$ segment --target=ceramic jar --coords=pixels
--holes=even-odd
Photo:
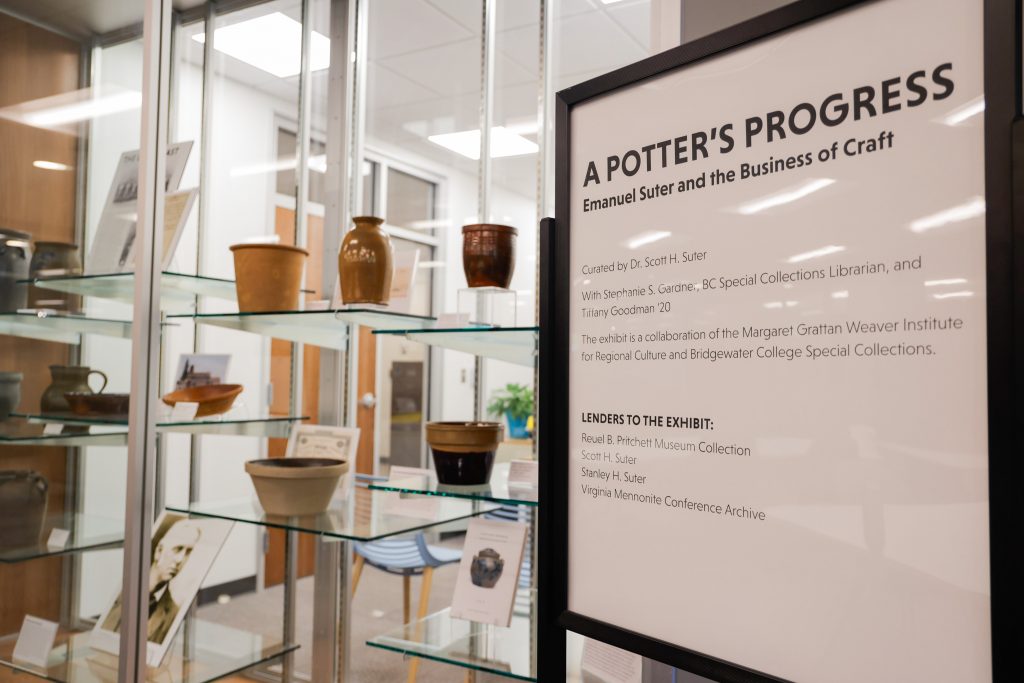
[[[106,386],[108,378],[102,371],[93,370],[86,366],[73,366],[51,365],[50,369],[52,378],[51,384],[45,389],[40,401],[41,413],[48,414],[68,412],[71,408],[65,396],[66,393],[102,393]],[[103,383],[98,391],[93,391],[89,385],[88,378],[93,374],[97,374],[102,377]]]
[[[37,241],[34,246],[29,273],[30,278],[72,276],[82,274],[82,268],[77,245],[70,243],[47,241]],[[78,306],[79,297],[68,294],[31,286],[29,290],[29,306],[35,308],[51,308],[63,311],[75,310]]]
[[[485,484],[489,482],[497,448],[503,438],[503,425],[497,422],[427,422],[426,427],[426,439],[431,448],[435,468],[439,484],[464,486]]]
[[[240,312],[298,311],[303,269],[309,253],[304,249],[288,245],[274,244],[237,244],[230,247],[234,257],[237,299]]]
[[[353,218],[355,228],[345,234],[338,258],[342,301],[345,304],[368,304],[387,305],[389,300],[394,268],[393,248],[387,233],[381,229],[384,219],[370,216]]]
[[[473,556],[470,571],[471,580],[474,585],[484,588],[492,588],[496,585],[502,574],[505,562],[498,552],[491,548],[484,548]]]
[[[23,374],[18,372],[0,372],[0,420],[4,420],[8,418],[10,413],[16,409],[20,400],[20,385],[23,378]]]
[[[515,267],[517,229],[510,226],[491,224],[475,224],[463,226],[463,265],[469,288],[486,287],[509,288]]]
[[[17,282],[29,278],[29,268],[32,252],[30,240],[31,236],[25,233],[0,227],[0,312],[13,312],[27,306],[27,284]]]
[[[46,515],[47,503],[48,481],[40,473],[29,470],[0,470],[0,548],[7,550],[32,547],[40,542]]]

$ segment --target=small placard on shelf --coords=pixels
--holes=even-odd
[[[58,624],[54,622],[30,615],[25,615],[13,654],[13,659],[17,662],[23,662],[43,668],[47,666],[50,651],[52,650],[58,629]]]

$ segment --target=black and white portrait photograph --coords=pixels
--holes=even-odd
[[[234,523],[221,520],[191,519],[186,515],[164,512],[153,526],[151,563],[147,577],[148,586],[147,660],[150,666],[158,666],[171,643],[178,628]],[[100,650],[117,653],[119,634],[124,620],[120,591],[108,609],[99,619],[93,633],[93,645]]]

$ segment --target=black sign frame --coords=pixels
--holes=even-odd
[[[556,110],[556,219],[545,219],[541,225],[540,372],[540,517],[538,575],[538,647],[540,680],[561,680],[564,628],[722,683],[777,683],[783,679],[637,633],[568,610],[569,359],[570,269],[570,121],[574,107],[591,99],[861,5],[900,0],[802,0],[557,93]],[[1021,119],[1021,0],[978,0],[984,7],[985,159],[990,547],[993,681],[1003,683],[1020,680],[1016,658],[1024,632],[1019,625],[1023,605],[1021,585],[1024,569],[1020,547],[1024,532],[1024,518],[1017,504],[1024,478],[1024,430],[1014,428],[1024,422],[1024,337],[1024,189],[1024,123]]]

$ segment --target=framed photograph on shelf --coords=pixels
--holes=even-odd
[[[352,464],[356,455],[360,432],[359,428],[350,428],[320,425],[299,424],[294,426],[290,434],[285,457],[303,457],[343,459]]]
[[[231,355],[225,354],[182,354],[179,358],[178,366],[175,375],[175,390],[193,387],[225,383]]]
[[[185,515],[164,511],[153,525],[151,566],[148,574],[149,612],[147,631],[147,665],[153,667],[160,665],[204,580],[233,526],[233,522],[213,519],[192,519]],[[91,644],[98,650],[117,654],[119,649],[120,631],[123,620],[121,590],[97,622],[91,637]]]

